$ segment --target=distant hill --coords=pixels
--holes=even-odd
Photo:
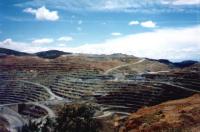
[[[152,59],[146,58],[149,60],[153,61],[157,61],[164,64],[168,65],[172,67],[183,68],[191,66],[197,63],[198,63],[198,61],[188,60],[187,60],[180,62],[172,62],[166,59],[161,59],[155,60],[157,59]]]
[[[0,56],[12,55],[17,56],[24,56],[31,55],[31,54],[23,52],[21,52],[9,49],[4,48],[0,48]]]
[[[38,52],[33,54],[22,52],[17,51],[9,49],[4,48],[0,48],[0,54],[1,58],[3,56],[11,55],[18,56],[37,56],[41,58],[54,59],[62,55],[65,55],[70,54],[72,53],[55,50],[53,50]]]
[[[33,54],[29,53],[22,52],[9,49],[4,48],[0,48],[0,57],[8,55],[21,56],[37,56],[41,58],[54,59],[63,55],[68,55],[73,53],[67,52],[65,52],[57,50],[51,50],[39,52]],[[166,59],[161,59],[155,60],[157,59],[153,59],[145,58],[148,60],[152,61],[156,61],[167,65],[172,67],[183,68],[191,66],[197,63],[198,63],[198,61],[188,60],[180,62],[172,62]],[[104,57],[105,55],[105,58],[111,57],[112,58],[126,58],[133,57],[135,56],[124,55],[126,54],[122,54],[118,53],[120,54],[104,55],[90,55],[90,57],[94,56],[94,57],[96,56],[101,57],[99,56]]]
[[[36,53],[34,54],[38,56],[38,57],[50,59],[54,59],[62,55],[66,55],[71,54],[73,53],[66,52],[55,50],[48,50],[50,51],[45,51]]]
[[[173,64],[177,67],[184,68],[195,64],[199,62],[198,61],[188,60],[180,62],[177,63],[175,63]]]
[[[192,65],[198,63],[198,61],[188,60],[187,60],[180,62],[171,62],[168,60],[162,59],[157,60],[161,63],[162,63],[176,67],[180,68],[184,68]]]

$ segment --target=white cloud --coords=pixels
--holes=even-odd
[[[175,5],[193,5],[200,4],[200,1],[198,0],[176,0],[172,3]]]
[[[139,21],[130,21],[128,25],[132,26],[133,25],[138,25],[139,23]]]
[[[53,42],[54,42],[54,40],[50,38],[43,38],[41,39],[37,39],[32,41],[32,44],[40,45],[43,44],[49,44]]]
[[[50,46],[46,47],[39,45],[34,45],[27,43],[20,42],[16,42],[10,39],[5,40],[0,43],[0,47],[9,48],[22,51],[30,52],[34,52],[53,49],[62,50],[70,52],[83,53],[104,54],[121,53],[143,57],[153,58],[158,59],[163,58],[172,60],[176,60],[195,59],[200,60],[199,56],[200,50],[200,40],[199,36],[200,32],[200,25],[197,26],[184,28],[166,29],[158,29],[150,32],[146,32],[137,34],[128,35],[112,39],[106,40],[105,42],[94,44],[87,44],[77,47],[68,47],[63,44],[59,46],[55,45]]]
[[[82,31],[82,28],[80,27],[75,28],[79,31]]]
[[[25,51],[28,45],[27,44],[27,43],[20,42],[16,42],[11,39],[12,38],[8,38],[2,41],[0,41],[0,47],[5,48],[16,50],[21,51]]]
[[[78,23],[80,25],[84,22],[81,20],[79,20]]]
[[[21,3],[16,4],[16,6],[26,7],[29,6],[33,7],[37,7],[45,5],[52,8],[55,8],[63,10],[74,11],[85,11],[83,10],[90,11],[101,11],[106,12],[104,11],[123,12],[137,12],[139,13],[144,12],[148,13],[151,12],[179,12],[180,8],[187,12],[190,10],[186,7],[196,5],[199,7],[199,0],[65,0],[63,3],[63,0],[31,0],[33,1],[29,1]],[[199,8],[194,8],[193,9],[189,11],[196,11],[195,12],[199,10]],[[179,5],[181,5],[186,5],[183,7]],[[170,4],[167,7],[166,4]]]
[[[122,34],[118,32],[114,32],[110,34],[113,36],[121,36]]]
[[[66,47],[66,44],[65,43],[61,43],[57,45],[60,47]]]
[[[52,49],[55,49],[55,47],[45,47],[41,45],[38,45],[31,43],[22,42],[14,41],[10,38],[6,39],[4,41],[0,41],[0,47],[4,48],[13,49],[13,50],[26,52],[33,53],[40,51],[44,51]]]
[[[31,8],[27,8],[23,10],[24,12],[33,14],[34,16],[36,14],[37,10]]]
[[[111,39],[99,44],[86,44],[77,48],[73,49],[73,51],[86,53],[101,54],[123,53],[142,57],[156,58],[157,59],[162,58],[174,60],[194,59],[198,59],[200,60],[199,56],[200,50],[200,40],[199,36],[200,32],[200,25],[198,26],[185,28],[175,29],[165,29],[155,30],[155,31],[136,34],[126,36],[114,39]]]
[[[35,15],[36,19],[39,20],[44,20],[55,21],[59,19],[59,16],[57,11],[52,11],[48,10],[45,6],[43,6],[37,9],[28,8],[24,9],[24,12],[29,13]]]
[[[160,2],[163,4],[165,4],[178,5],[176,6],[183,5],[200,5],[200,0],[172,0],[174,1],[168,0],[164,0]]]
[[[140,25],[147,28],[155,28],[156,27],[156,23],[152,21],[143,21],[145,22],[141,22]]]
[[[9,45],[13,43],[13,42],[11,38],[9,38],[5,39],[3,42],[2,40],[2,45]]]
[[[149,21],[145,21],[141,22],[137,21],[131,21],[127,24],[131,26],[135,25],[139,25],[140,23],[140,26],[148,28],[155,28],[156,27],[156,23],[150,20]]]
[[[59,38],[56,40],[60,41],[69,42],[67,41],[72,41],[74,39],[70,36],[64,36]]]

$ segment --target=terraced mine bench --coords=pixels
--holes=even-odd
[[[145,106],[149,106],[153,105],[158,104],[164,101],[175,99],[187,97],[195,93],[196,92],[185,90],[187,89],[182,89],[178,87],[160,83],[156,84],[157,83],[145,82],[147,83],[142,82],[142,84],[130,84],[132,83],[127,84],[119,83],[122,85],[116,85],[117,83],[112,86],[112,85],[111,81],[108,85],[110,87],[106,88],[108,94],[104,95],[100,96],[101,95],[95,96],[97,103],[104,105],[104,107],[108,107],[107,111],[108,110],[112,110],[116,111],[116,110],[120,111],[121,110],[126,111],[133,112],[138,109]],[[113,92],[113,86],[115,87]],[[116,106],[112,108],[111,106]]]
[[[46,90],[38,86],[19,81],[4,81],[0,80],[2,81],[0,85],[0,100],[1,104],[17,103],[37,101],[44,101],[49,99],[50,97]]]
[[[19,104],[18,107],[18,113],[23,116],[25,116],[29,118],[34,119],[41,118],[49,114],[48,113],[45,109],[44,109],[38,106],[30,104]]]

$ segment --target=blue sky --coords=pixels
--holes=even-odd
[[[29,52],[35,52],[44,50],[55,49],[73,52],[89,53],[110,54],[118,52],[142,57],[161,58],[165,58],[173,60],[193,59],[200,60],[199,56],[200,50],[200,22],[200,0],[53,0],[0,0],[0,47],[9,48]]]

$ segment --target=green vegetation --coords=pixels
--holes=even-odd
[[[40,128],[41,122],[38,122],[38,123],[34,121],[30,121],[29,119],[29,123],[23,126],[22,128],[22,132],[39,132],[40,130]]]
[[[24,126],[23,128],[23,132],[99,132],[101,128],[101,124],[97,119],[93,118],[94,116],[95,111],[93,107],[89,105],[74,105],[68,106],[70,105],[66,105],[62,107],[58,113],[58,116],[54,119],[46,118],[45,121],[42,121],[38,123],[34,122],[29,122],[29,124]]]

